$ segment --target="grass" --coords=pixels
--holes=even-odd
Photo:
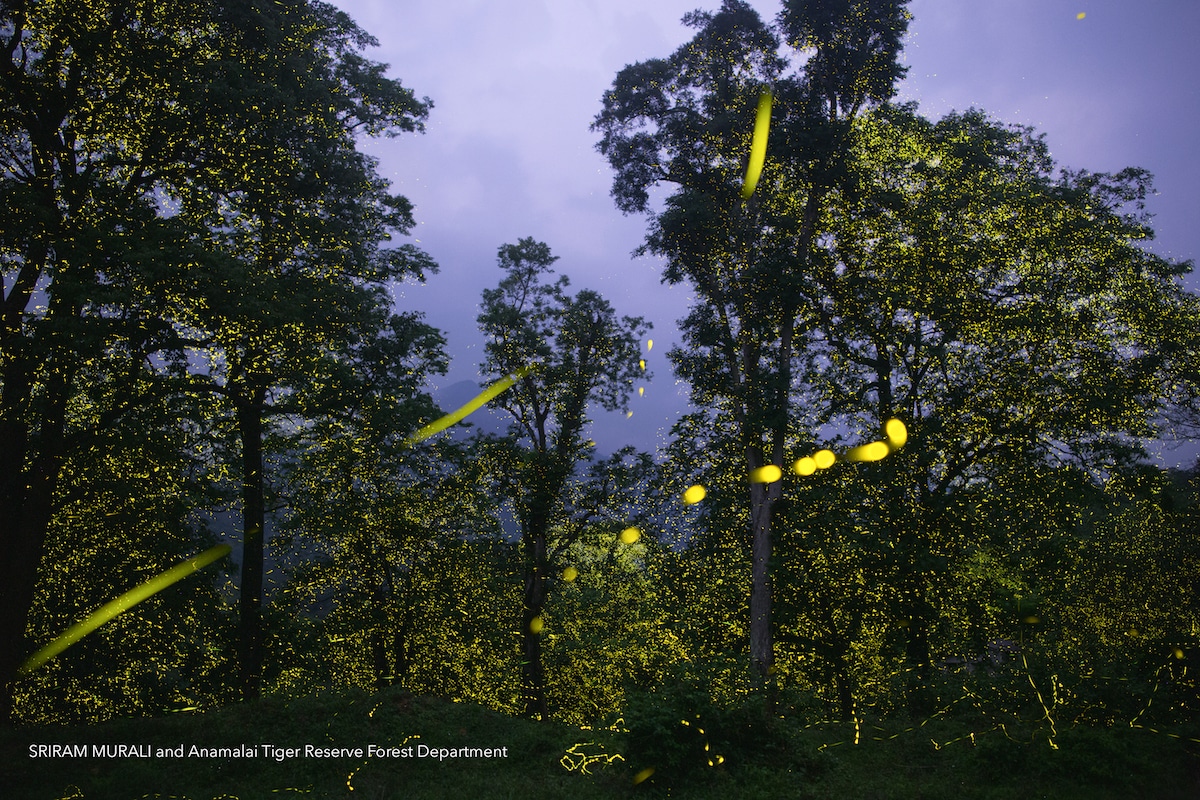
[[[850,727],[831,723],[804,727],[781,719],[766,750],[749,742],[725,739],[730,754],[723,765],[709,769],[700,750],[683,771],[664,769],[635,787],[632,776],[645,765],[629,752],[624,732],[529,722],[477,707],[392,690],[382,693],[326,692],[290,702],[272,698],[210,712],[118,721],[91,727],[24,727],[0,733],[0,794],[12,800],[132,800],[137,797],[179,800],[257,800],[276,797],[389,799],[394,798],[610,798],[641,797],[854,798],[858,800],[931,800],[968,797],[986,800],[1146,798],[1173,800],[1200,796],[1200,751],[1195,744],[1143,730],[1076,728],[1061,730],[1052,749],[1041,729],[974,729],[968,720],[933,720],[923,726],[866,726],[857,746]],[[29,744],[146,744],[155,749],[273,744],[286,747],[413,747],[413,757],[270,758],[260,751],[257,758],[124,757],[31,758]],[[428,747],[505,747],[507,758],[415,758],[422,744]]]

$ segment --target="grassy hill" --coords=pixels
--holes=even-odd
[[[624,732],[529,722],[470,705],[390,691],[378,694],[328,692],[289,702],[273,698],[210,712],[112,722],[94,727],[25,727],[0,733],[0,796],[14,800],[130,800],[134,798],[252,800],[278,797],[387,799],[392,798],[607,798],[632,796],[895,799],[908,798],[1151,798],[1169,800],[1200,797],[1200,752],[1194,744],[1143,729],[1060,729],[1054,749],[1034,731],[977,729],[964,721],[934,720],[923,726],[865,727],[856,747],[851,727],[832,724],[805,727],[783,720],[764,747],[727,740],[703,753],[704,736],[694,739],[697,751],[676,754],[681,761],[634,786],[634,776],[648,766],[638,753],[625,752],[632,737]],[[72,756],[32,756],[29,745],[73,745]],[[203,756],[200,748],[252,748],[249,756]],[[711,769],[705,762],[721,748],[730,755]],[[112,754],[121,744],[137,748],[121,756]],[[328,753],[330,747],[362,753]],[[268,744],[295,752],[267,751]]]

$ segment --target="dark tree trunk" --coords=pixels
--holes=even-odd
[[[3,421],[0,425],[0,554],[0,661],[0,724],[11,724],[16,678],[26,650],[25,636],[47,533],[53,510],[53,499],[65,454],[64,431],[67,389],[71,379],[58,372],[52,372],[46,390],[36,456],[25,466],[31,445],[28,426],[20,420],[20,407],[28,397],[21,398],[18,386],[8,382],[9,376],[23,371],[21,362],[17,361],[5,372]]]
[[[244,700],[253,700],[260,696],[264,657],[263,594],[265,506],[264,498],[263,436],[266,390],[259,388],[251,391],[251,396],[238,406],[239,432],[242,440],[243,476],[242,498],[243,512],[243,552],[239,609],[240,613],[240,673]]]
[[[547,549],[545,523],[540,517],[537,522],[532,523],[524,538],[525,560],[525,578],[522,621],[523,640],[522,659],[522,691],[525,716],[538,717],[543,721],[549,718],[541,644],[541,627],[546,597],[546,587]]]
[[[754,482],[751,486],[752,562],[750,608],[750,648],[754,679],[764,687],[770,686],[774,660],[771,621],[771,583],[769,570],[772,551],[771,530],[771,502],[767,485]]]

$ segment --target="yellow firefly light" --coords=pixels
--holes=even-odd
[[[540,634],[544,629],[545,625],[542,617],[538,616],[532,619],[529,624],[529,631],[535,634]]]
[[[782,470],[777,465],[768,465],[755,469],[750,474],[750,483],[771,483],[779,480],[782,475]]]
[[[457,423],[480,408],[489,401],[513,386],[516,382],[533,370],[535,366],[529,365],[494,383],[474,398],[456,410],[428,424],[409,436],[406,440],[406,444],[413,445]]]
[[[815,460],[811,456],[806,456],[794,462],[793,466],[793,470],[796,475],[803,476],[807,476],[812,474],[816,471],[817,467]]]
[[[836,456],[831,449],[823,449],[813,454],[812,458],[817,469],[826,469],[832,466],[836,460]]]
[[[648,339],[647,342],[647,350],[651,350],[653,346],[653,339]]]
[[[683,493],[683,500],[686,505],[693,505],[702,501],[706,495],[706,491],[704,487],[700,485],[692,485]]]
[[[654,774],[655,770],[653,767],[649,767],[638,772],[633,779],[633,784],[636,785],[641,783],[648,779]]]
[[[908,438],[907,428],[901,420],[893,418],[888,420],[885,425],[885,434],[889,449],[893,451],[900,448],[907,442]]]
[[[772,95],[766,88],[760,93],[749,161],[743,187],[740,195],[747,200],[753,193],[759,180],[765,160],[765,156],[771,115]]]
[[[229,545],[218,545],[169,569],[102,606],[32,655],[20,668],[20,674],[27,674],[38,668],[97,628],[158,592],[227,555],[231,549]]]
[[[635,527],[630,527],[623,530],[620,535],[621,542],[627,545],[631,545],[636,542],[637,542],[641,535],[641,532]]]
[[[644,358],[639,361],[639,365],[642,370],[646,370],[646,362]]]
[[[857,446],[846,453],[845,458],[849,461],[855,462],[862,461],[872,462],[881,460],[889,454],[890,450],[887,442],[877,441],[868,444]]]
[[[568,582],[573,582],[579,575],[578,569],[573,566],[566,567],[562,574],[563,579]]]
[[[639,386],[638,391],[639,396],[644,396],[644,387],[640,387]]]

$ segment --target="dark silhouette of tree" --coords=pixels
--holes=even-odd
[[[479,325],[488,340],[481,372],[492,380],[533,368],[492,403],[513,416],[509,445],[495,447],[502,488],[515,504],[523,551],[522,672],[522,702],[525,714],[549,718],[541,645],[541,635],[548,583],[547,571],[554,528],[571,516],[563,511],[567,492],[579,462],[588,459],[590,446],[583,436],[589,406],[596,404],[607,410],[624,409],[635,379],[644,374],[638,366],[638,340],[650,327],[641,318],[617,317],[610,304],[594,291],[584,290],[569,296],[566,275],[549,282],[555,258],[547,245],[528,238],[499,248],[498,261],[506,276],[495,289],[484,290]]]
[[[376,174],[374,160],[356,150],[355,133],[390,134],[419,129],[429,107],[360,54],[373,41],[344,14],[326,6],[298,4],[256,15],[247,38],[270,37],[271,46],[243,68],[218,101],[231,116],[249,107],[251,120],[236,158],[222,167],[230,171],[215,191],[189,187],[177,195],[181,216],[193,216],[207,232],[203,243],[220,257],[206,284],[195,289],[201,301],[179,327],[209,360],[207,375],[195,377],[194,388],[224,397],[234,417],[241,454],[242,563],[240,589],[240,660],[244,695],[250,699],[259,693],[264,652],[262,620],[266,474],[263,447],[272,419],[301,412],[300,394],[318,394],[357,343],[381,336],[388,327],[386,283],[437,269],[429,258],[411,245],[383,248],[393,235],[408,233],[414,224],[410,203],[387,192],[387,182]]]
[[[620,210],[650,214],[650,227],[644,250],[667,258],[663,279],[672,284],[687,282],[699,300],[683,323],[686,348],[671,354],[678,374],[691,382],[694,403],[727,403],[743,449],[747,475],[769,463],[786,470],[793,415],[790,392],[804,337],[820,323],[803,292],[820,252],[821,221],[833,197],[847,188],[845,154],[860,110],[890,98],[903,69],[896,61],[908,18],[903,0],[785,2],[776,30],[766,26],[747,3],[726,0],[716,14],[695,12],[683,18],[698,34],[671,56],[625,67],[618,75],[593,126],[603,135],[598,147],[616,171],[612,193]],[[773,510],[781,497],[781,482],[749,484],[749,521],[752,531],[752,573],[750,599],[750,655],[756,677],[765,685],[773,669],[770,572]],[[765,167],[756,194],[743,201],[740,190],[758,99],[764,89],[774,93],[775,102]],[[675,186],[661,210],[651,208],[649,190],[660,183]],[[785,74],[790,60],[781,54],[781,36],[803,63],[795,74]]]
[[[289,324],[299,324],[299,304],[318,305],[317,285],[342,275],[342,295],[326,296],[325,318],[356,312],[333,307],[343,300],[360,309],[371,285],[432,267],[412,245],[385,250],[378,246],[390,231],[405,231],[412,222],[409,203],[387,194],[369,159],[355,151],[353,135],[415,130],[429,108],[360,53],[373,41],[342,13],[325,4],[290,0],[264,5],[180,1],[136,5],[5,3],[0,29],[5,56],[0,63],[0,136],[5,170],[0,181],[0,252],[5,272],[0,337],[0,514],[6,558],[0,581],[0,714],[8,715],[14,671],[26,649],[22,640],[62,468],[76,438],[67,408],[80,391],[84,367],[104,363],[113,351],[133,355],[121,364],[154,362],[163,375],[187,373],[186,348],[225,346],[223,391],[238,409],[245,448],[246,509],[251,520],[258,518],[260,461],[254,449]],[[102,419],[86,423],[100,426],[147,398],[131,392]],[[251,521],[246,544],[252,563],[262,527]],[[259,594],[249,573],[245,580],[249,616]],[[88,380],[134,380],[118,370]],[[331,321],[324,332],[326,343],[337,340]],[[298,294],[297,305],[284,306],[288,294]],[[279,307],[279,326],[268,316]]]

